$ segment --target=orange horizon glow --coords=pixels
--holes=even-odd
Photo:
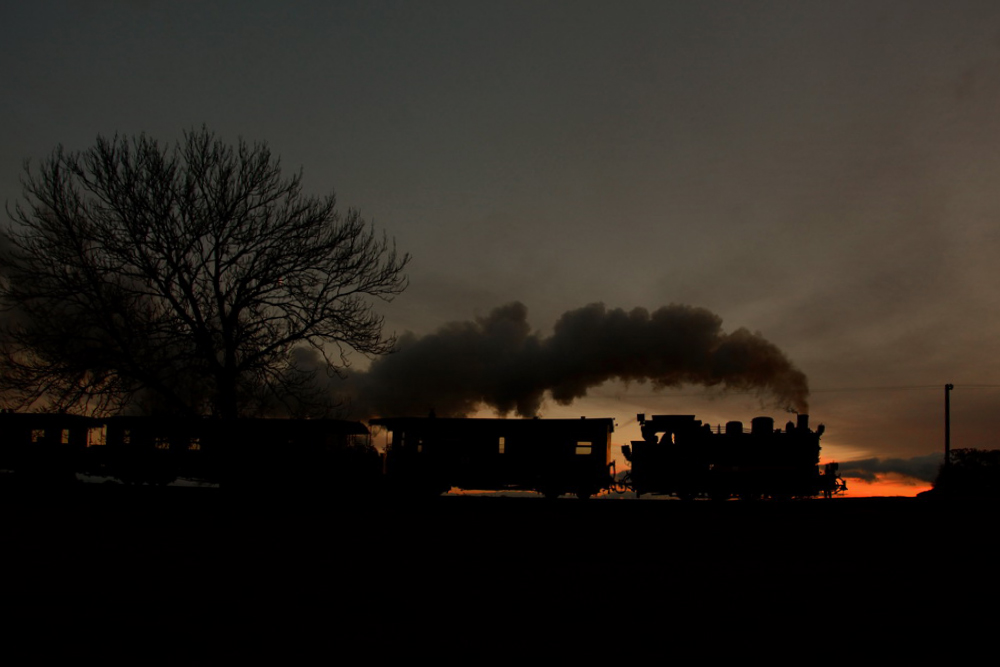
[[[919,493],[932,489],[932,484],[898,475],[879,475],[875,482],[867,482],[860,478],[845,478],[848,484],[848,491],[836,495],[837,498],[896,497],[914,497]],[[454,487],[446,495],[471,496],[492,496],[513,495],[517,496],[542,497],[541,493],[520,489],[490,490],[468,490]],[[620,495],[612,491],[605,490],[593,496],[596,498],[635,498],[633,493]],[[647,494],[642,498],[657,499],[673,499],[672,497]],[[569,498],[572,493],[564,495]]]
[[[847,491],[838,495],[842,497],[851,497],[855,498],[868,497],[914,497],[918,494],[931,489],[932,485],[928,482],[892,473],[888,474],[876,473],[876,481],[868,482],[860,478],[850,477],[844,477],[848,487]]]

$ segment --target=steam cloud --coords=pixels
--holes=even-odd
[[[351,412],[368,416],[424,416],[432,408],[438,416],[466,416],[485,404],[503,415],[513,411],[526,418],[537,415],[547,391],[559,404],[568,404],[608,380],[651,382],[655,388],[695,385],[755,393],[773,398],[780,407],[797,412],[807,411],[808,380],[777,347],[759,335],[742,328],[727,334],[721,330],[721,318],[706,309],[674,304],[650,312],[643,308],[607,310],[603,304],[593,304],[564,313],[547,339],[530,331],[526,307],[517,301],[495,309],[489,315],[472,321],[447,323],[435,333],[419,337],[409,332],[400,338],[395,353],[374,361],[367,372],[352,373],[347,382]]]

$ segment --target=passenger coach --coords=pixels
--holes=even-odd
[[[387,431],[386,463],[389,482],[396,487],[408,491],[437,494],[456,488],[464,490],[517,490],[538,491],[549,498],[571,493],[585,499],[610,487],[613,481],[609,469],[611,438],[615,421],[609,418],[569,420],[563,419],[505,419],[421,418],[403,417],[370,420],[370,426],[383,428]]]

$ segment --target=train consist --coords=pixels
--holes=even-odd
[[[610,454],[614,419],[466,419],[405,417],[372,419],[369,428],[359,422],[323,419],[311,420],[249,419],[230,421],[121,416],[102,419],[52,414],[25,414],[0,412],[0,469],[5,480],[34,485],[61,485],[76,481],[79,475],[112,478],[127,484],[168,484],[182,477],[231,489],[295,491],[314,490],[348,493],[388,490],[405,495],[436,495],[454,489],[495,491],[512,490],[534,491],[550,497],[570,494],[585,498],[611,491],[692,498],[791,498],[833,494],[844,488],[833,463],[819,471],[819,440],[824,427],[812,431],[804,414],[780,432],[769,417],[755,418],[748,433],[737,421],[715,431],[689,415],[639,416],[643,439],[621,448],[632,469],[618,475]],[[381,453],[374,447],[372,433],[385,440]]]

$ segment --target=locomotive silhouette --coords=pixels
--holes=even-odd
[[[720,428],[715,432],[692,415],[655,415],[648,419],[638,414],[643,439],[623,447],[623,453],[632,466],[627,483],[637,494],[673,495],[683,499],[706,497],[723,500],[733,497],[751,500],[763,498],[786,499],[820,495],[829,496],[847,488],[838,475],[836,462],[827,464],[823,473],[819,471],[820,438],[825,430],[822,424],[815,430],[809,429],[809,415],[799,413],[796,423],[789,421],[783,431],[775,430],[772,417],[754,417],[749,433],[738,420],[727,422],[724,433]]]
[[[326,419],[244,419],[232,421],[121,416],[98,419],[72,415],[0,413],[0,470],[9,481],[31,485],[64,485],[78,480],[77,473],[112,478],[127,484],[165,485],[182,477],[245,491],[364,493],[385,490],[404,495],[437,495],[453,489],[492,491],[534,491],[551,498],[571,493],[583,499],[610,491],[692,498],[781,499],[832,495],[845,488],[834,463],[819,471],[821,426],[812,431],[806,414],[777,431],[770,417],[756,417],[749,432],[737,421],[715,431],[691,415],[638,415],[643,439],[621,447],[632,468],[618,475],[610,453],[614,419],[486,419],[406,417],[372,419],[369,428],[360,422]],[[372,431],[385,441],[382,454],[374,447]]]

